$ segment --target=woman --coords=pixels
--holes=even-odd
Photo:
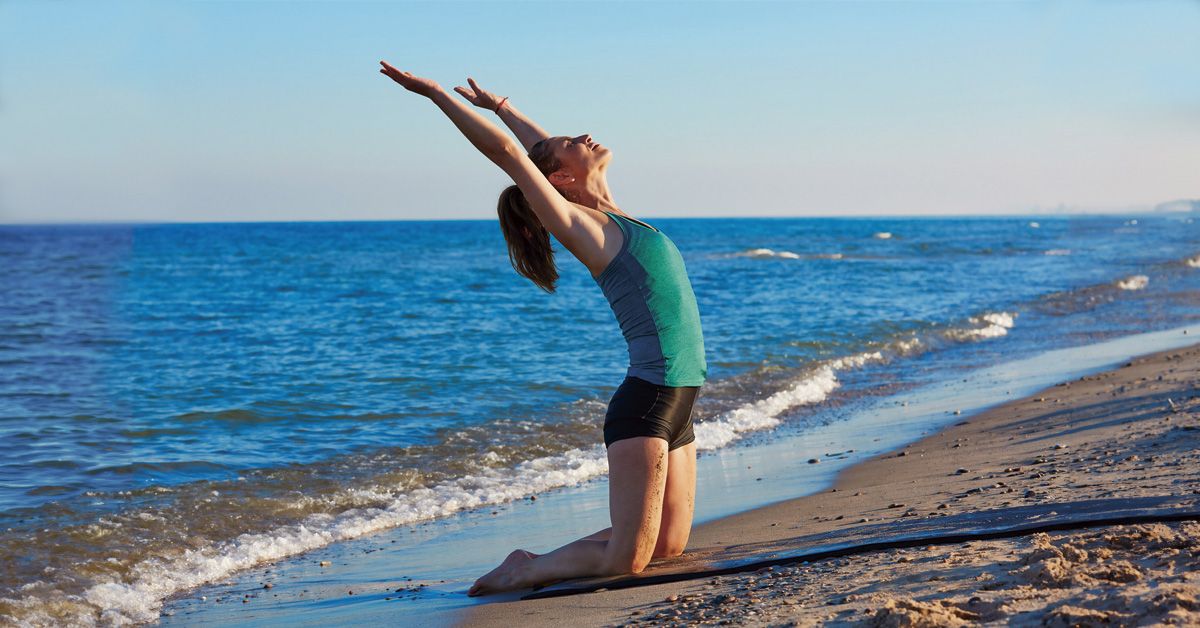
[[[410,91],[433,100],[477,149],[506,172],[516,184],[502,191],[497,211],[513,268],[547,292],[554,292],[557,273],[549,238],[550,233],[587,268],[611,304],[628,344],[631,365],[609,404],[603,429],[609,467],[611,527],[542,555],[516,549],[496,568],[478,579],[468,591],[471,596],[543,585],[566,578],[639,573],[653,559],[682,554],[690,533],[694,507],[696,453],[691,418],[692,407],[707,373],[698,308],[681,256],[672,241],[660,231],[625,214],[614,203],[605,177],[612,153],[589,136],[551,137],[515,109],[508,98],[498,99],[469,79],[471,90],[457,86],[456,90],[475,105],[495,111],[521,141],[523,149],[499,128],[442,89],[436,82],[398,70],[383,60],[379,71]]]

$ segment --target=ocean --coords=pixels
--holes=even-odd
[[[603,478],[607,471],[601,429],[607,402],[624,376],[628,355],[614,316],[588,271],[556,242],[561,277],[557,294],[548,295],[513,271],[496,221],[456,221],[0,226],[0,531],[0,622],[107,623],[155,620],[164,598],[250,567],[376,532],[454,516]],[[840,420],[847,406],[894,396],[998,363],[1200,321],[1200,216],[1193,214],[939,218],[640,218],[670,235],[684,256],[700,310],[709,372],[694,413],[700,456],[734,447],[767,446],[784,427],[795,434]]]

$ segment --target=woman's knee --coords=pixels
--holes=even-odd
[[[653,551],[611,551],[606,554],[604,569],[607,575],[637,574],[643,571],[653,558]]]
[[[690,534],[690,529],[679,530],[674,527],[670,527],[663,530],[658,539],[653,556],[655,558],[667,558],[681,555],[685,550]]]
[[[684,553],[686,546],[686,539],[663,539],[656,548],[652,558],[669,558],[679,556]]]

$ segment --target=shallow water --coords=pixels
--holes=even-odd
[[[585,268],[560,248],[560,293],[548,296],[512,271],[494,221],[1,227],[0,434],[9,445],[0,458],[0,560],[13,566],[0,582],[0,613],[14,617],[154,619],[161,597],[235,570],[376,530],[510,501],[605,474],[599,433],[607,400],[623,376],[627,357],[616,321]],[[1200,320],[1200,226],[1188,215],[940,219],[645,219],[671,236],[683,253],[701,311],[710,373],[695,413],[699,448],[709,452],[835,421],[847,406],[955,377],[957,372],[1042,352]]]

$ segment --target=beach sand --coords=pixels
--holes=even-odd
[[[1181,522],[1110,526],[1024,535],[1012,538],[878,551],[802,564],[786,564],[751,572],[543,599],[499,601],[470,608],[458,619],[470,626],[555,625],[780,625],[859,624],[888,626],[999,623],[1009,625],[1200,624],[1200,522]],[[926,522],[966,520],[974,513],[1041,507],[1043,513],[1069,514],[1086,503],[1130,503],[1162,497],[1178,508],[1200,509],[1200,344],[1136,358],[1121,368],[1081,378],[993,408],[894,452],[875,457],[840,473],[832,490],[771,505],[695,526],[684,560],[702,561],[720,549],[751,545],[795,550],[799,537],[819,538],[823,535],[886,537],[889,530]],[[664,568],[670,561],[656,561],[645,573]]]

